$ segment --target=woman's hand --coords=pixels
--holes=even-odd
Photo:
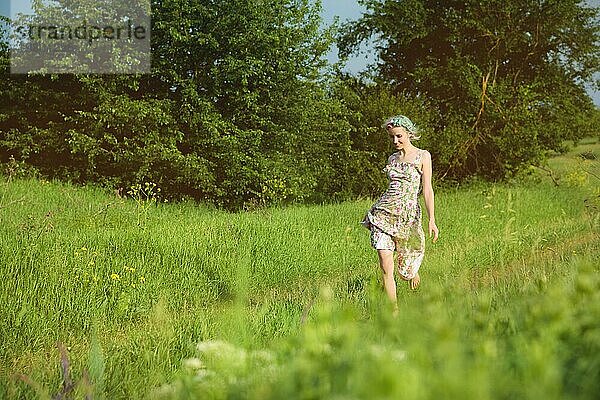
[[[432,242],[434,243],[438,240],[438,236],[439,232],[438,228],[436,225],[434,220],[430,220],[429,223],[429,234],[430,238],[433,234],[433,238]]]

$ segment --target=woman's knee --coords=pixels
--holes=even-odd
[[[380,263],[380,267],[384,275],[393,275],[394,268],[393,251],[385,250],[378,250],[379,259]]]

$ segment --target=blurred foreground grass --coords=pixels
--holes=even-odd
[[[600,144],[590,139],[563,156],[551,158],[549,168],[509,185],[478,184],[436,192],[436,214],[441,237],[435,246],[428,241],[420,290],[411,293],[404,283],[399,285],[400,317],[393,319],[380,286],[376,253],[369,247],[368,232],[358,224],[372,200],[320,206],[296,206],[233,214],[189,204],[156,204],[151,196],[125,200],[92,188],[78,188],[61,183],[5,178],[0,186],[0,321],[0,398],[39,398],[65,393],[57,341],[66,345],[74,385],[68,396],[117,399],[148,398],[282,399],[441,398],[595,398],[600,391],[600,307],[599,164]]]

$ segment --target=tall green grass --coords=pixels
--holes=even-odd
[[[68,346],[70,366],[76,384],[70,395],[77,398],[89,393],[95,398],[328,398],[594,398],[600,390],[600,294],[598,215],[591,202],[598,194],[599,181],[581,168],[598,168],[598,160],[582,165],[576,149],[550,166],[561,178],[557,188],[543,173],[513,184],[478,184],[436,192],[436,214],[441,237],[438,243],[427,242],[421,288],[412,293],[403,282],[398,285],[400,316],[394,319],[381,288],[376,253],[369,246],[368,231],[357,224],[373,200],[318,206],[295,206],[232,214],[188,203],[158,204],[149,199],[122,199],[92,187],[78,188],[65,184],[24,179],[5,179],[0,186],[0,371],[0,398],[37,398],[64,392],[57,341]],[[587,143],[586,151],[599,152],[599,144]]]

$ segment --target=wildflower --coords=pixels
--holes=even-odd
[[[112,274],[111,275],[111,279],[116,280],[120,280],[120,276],[118,274],[114,273]]]
[[[397,362],[403,361],[406,357],[406,352],[401,350],[395,350],[390,354],[393,360]]]
[[[228,342],[217,340],[209,340],[198,343],[196,347],[197,351],[201,354],[201,358],[215,359],[225,363],[226,365],[235,366],[245,365],[247,358],[247,353],[245,349],[237,347]]]
[[[233,352],[236,347],[227,342],[218,340],[206,340],[208,341],[203,341],[197,344],[196,349],[201,353],[220,353]]]
[[[196,379],[201,380],[208,379],[216,375],[215,374],[214,372],[203,368],[198,370],[197,371],[195,375]]]
[[[183,366],[188,369],[193,370],[199,370],[205,368],[206,368],[203,362],[198,358],[194,357],[194,358],[185,359],[183,362]]]
[[[144,276],[141,276],[139,279],[140,282],[143,283],[145,282],[145,280]]]
[[[390,349],[376,344],[370,346],[370,351],[372,355],[378,358],[390,358],[396,362],[400,362],[406,359],[406,351],[395,349]]]

